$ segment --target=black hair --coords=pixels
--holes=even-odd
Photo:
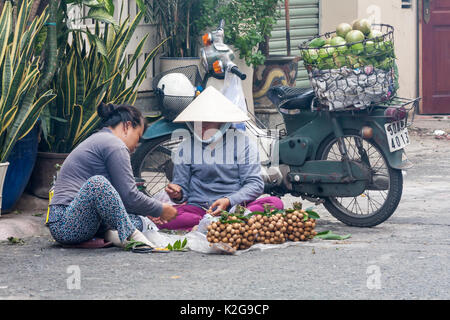
[[[139,109],[133,106],[125,104],[116,105],[110,103],[106,104],[102,102],[97,108],[97,113],[102,120],[101,127],[110,127],[114,128],[122,122],[126,127],[128,121],[131,122],[132,127],[135,128],[142,125],[144,126],[144,132],[147,128],[147,122],[145,118],[142,114]]]

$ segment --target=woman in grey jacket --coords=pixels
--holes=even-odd
[[[266,206],[278,209],[283,209],[283,203],[279,198],[271,196],[260,197],[264,191],[264,183],[262,177],[257,145],[244,131],[231,129],[232,123],[247,121],[249,117],[218,91],[212,87],[207,87],[173,122],[186,122],[191,131],[182,133],[186,137],[175,154],[174,163],[173,181],[166,187],[166,191],[173,202],[180,204],[177,218],[170,222],[158,225],[160,228],[190,230],[202,219],[206,212],[210,212],[213,216],[220,215],[222,211],[231,210],[238,205],[242,205],[251,212],[264,210]]]
[[[151,198],[138,191],[135,182],[130,161],[130,153],[134,151],[146,127],[145,119],[137,108],[127,105],[102,104],[98,108],[98,114],[102,120],[103,128],[85,140],[72,151],[64,162],[58,175],[54,189],[54,195],[51,201],[48,225],[53,238],[58,242],[64,244],[78,244],[89,240],[109,230],[116,230],[115,233],[108,232],[107,237],[118,245],[125,245],[128,240],[136,240],[144,243],[151,248],[151,244],[141,232],[146,222],[145,216],[151,216],[162,222],[167,222],[173,219],[177,213],[175,208]]]

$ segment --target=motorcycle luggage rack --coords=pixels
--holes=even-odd
[[[311,111],[340,112],[351,112],[353,115],[362,111],[366,111],[370,115],[375,108],[404,108],[406,112],[406,126],[409,127],[411,126],[414,120],[415,115],[417,111],[421,97],[413,98],[404,98],[395,96],[391,99],[387,101],[379,103],[375,103],[367,106],[361,107],[355,107],[353,106],[340,109],[329,110],[328,106],[323,105],[319,105],[315,97],[311,104]],[[376,118],[392,118],[389,116],[384,115],[382,116],[370,116]],[[410,122],[407,121],[411,112],[412,116]]]
[[[397,97],[397,96],[392,99],[388,101],[381,103],[376,104],[370,107],[371,108],[381,107],[386,108],[404,108],[406,115],[405,122],[406,120],[406,127],[410,127],[414,121],[415,115],[417,112],[421,98],[422,97],[413,98],[415,99]],[[374,117],[387,118],[391,118],[388,116],[372,116]],[[408,120],[410,114],[412,115],[409,123]]]
[[[256,117],[256,115],[248,111],[247,114],[250,118],[251,119],[246,122],[246,128],[253,134],[258,138],[262,138],[277,139],[284,135],[282,133],[283,129],[279,130],[278,127],[279,125],[276,126],[275,130],[267,128],[267,127],[261,120]]]

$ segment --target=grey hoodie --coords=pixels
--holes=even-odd
[[[148,215],[159,217],[162,212],[162,203],[145,195],[137,189],[134,178],[130,160],[130,153],[124,142],[114,135],[111,130],[107,128],[103,128],[98,132],[89,137],[74,149],[65,160],[59,173],[55,184],[54,195],[51,201],[51,205],[69,205],[76,196],[85,182],[91,177],[97,175],[101,175],[108,179],[119,194],[128,213],[131,213],[144,216]]]

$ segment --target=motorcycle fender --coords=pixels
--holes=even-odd
[[[178,129],[184,129],[188,130],[188,127],[184,124],[186,123],[176,123],[169,121],[165,118],[161,118],[150,125],[144,133],[142,137],[142,139],[147,140],[157,138],[166,135],[170,134],[174,131]]]
[[[390,151],[384,128],[379,124],[374,121],[372,127],[374,132],[373,139],[380,147],[382,150],[390,167],[397,169],[405,170],[411,168],[412,164],[406,157],[406,155],[403,149],[392,152]]]

